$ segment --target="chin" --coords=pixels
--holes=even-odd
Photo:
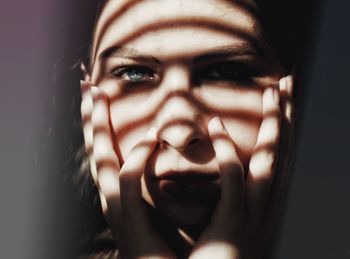
[[[188,204],[184,204],[174,205],[171,207],[166,206],[166,208],[162,208],[161,211],[164,215],[174,223],[177,227],[182,228],[196,228],[199,226],[208,224],[218,202],[216,201],[200,206],[195,206]]]

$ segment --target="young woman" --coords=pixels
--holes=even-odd
[[[271,33],[262,19],[259,7],[254,1],[196,0],[137,0],[112,0],[101,3],[92,40],[89,61],[81,66],[86,77],[81,83],[82,97],[81,110],[86,151],[90,162],[91,174],[98,190],[104,216],[113,235],[115,246],[107,257],[137,258],[262,258],[269,243],[279,210],[280,201],[285,189],[293,146],[293,82],[289,66],[270,37]]]

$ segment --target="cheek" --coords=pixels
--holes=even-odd
[[[109,80],[105,79],[99,84],[99,88],[109,96],[110,104],[110,111],[111,127],[114,133],[114,146],[122,163],[124,162],[131,149],[143,138],[150,127],[148,121],[151,119],[152,115],[148,106],[144,101],[149,94],[149,91],[133,91],[126,93],[122,86],[117,84],[114,79]]]
[[[227,87],[218,88],[209,87],[206,89],[202,88],[202,91],[197,93],[197,96],[208,106],[211,113],[208,119],[210,119],[214,116],[217,116],[221,118],[230,136],[236,144],[238,154],[244,165],[248,163],[256,142],[262,118],[262,97],[263,87],[257,87],[250,88],[238,87],[233,88]]]
[[[124,162],[127,156],[130,151],[138,142],[142,140],[151,126],[150,124],[152,120],[153,115],[150,110],[145,107],[141,107],[144,105],[144,96],[127,96],[118,99],[110,105],[111,119],[111,126],[115,134],[115,140],[114,140],[116,148],[118,149],[121,161]]]
[[[204,123],[208,123],[210,119],[217,116],[222,119],[230,136],[236,144],[238,153],[244,165],[248,163],[255,145],[262,117],[262,87],[247,88],[239,87],[215,87],[211,86],[203,86],[193,90],[193,94],[207,109],[198,109],[198,112],[205,118]],[[152,91],[139,93],[139,92],[115,95],[115,90],[107,85],[103,85],[103,90],[109,94],[111,99],[110,109],[111,125],[115,134],[115,146],[118,151],[121,161],[124,162],[131,149],[141,140],[152,125],[155,113],[160,111],[157,106],[160,101],[157,94]],[[207,129],[207,124],[202,126]],[[150,98],[150,96],[156,96],[156,98]]]
[[[223,122],[230,136],[233,140],[237,148],[238,154],[242,162],[245,167],[248,163],[250,158],[257,139],[258,134],[260,125],[260,121],[256,120],[257,121],[249,121],[242,119],[224,119]]]

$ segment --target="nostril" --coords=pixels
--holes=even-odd
[[[200,138],[195,138],[191,140],[189,144],[189,146],[194,147],[196,147],[200,142]]]
[[[162,130],[159,134],[159,139],[160,147],[165,148],[171,148],[175,149],[180,152],[184,151],[188,148],[192,149],[196,149],[199,145],[204,139],[204,135],[200,129],[197,123],[191,121],[187,121],[186,120],[187,124],[180,124],[177,120],[175,124],[167,127]]]

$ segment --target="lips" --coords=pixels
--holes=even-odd
[[[185,172],[177,172],[173,171],[161,175],[161,176],[156,178],[160,189],[167,197],[180,202],[203,202],[209,196],[213,195],[217,191],[218,187],[217,181],[220,175],[211,173]]]

